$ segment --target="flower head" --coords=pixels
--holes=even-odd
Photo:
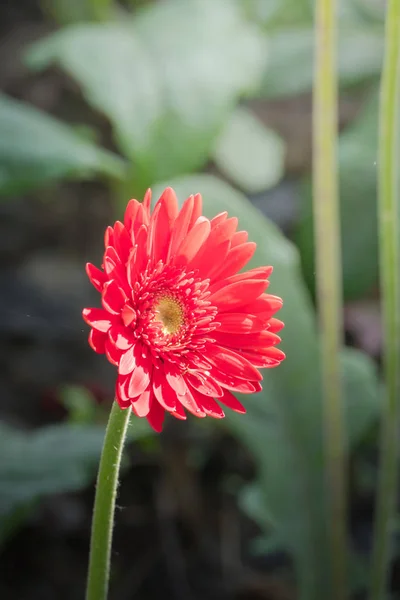
[[[151,191],[146,193],[143,203],[133,200],[128,203],[123,223],[117,222],[106,230],[102,271],[88,262],[86,269],[89,279],[101,294],[102,308],[84,308],[82,317],[92,327],[88,342],[97,353],[105,353],[109,361],[118,367],[116,399],[121,408],[131,407],[137,416],[146,417],[155,431],[161,431],[166,410],[179,419],[186,419],[185,409],[198,417],[223,418],[222,404],[242,414],[246,410],[231,392],[252,393],[260,391],[262,376],[258,369],[276,367],[286,356],[275,346],[281,341],[277,334],[284,324],[273,316],[282,306],[282,299],[265,293],[272,267],[255,268],[246,272],[240,272],[254,254],[257,244],[247,241],[247,231],[237,231],[238,220],[222,213],[210,220],[202,216],[202,200],[200,195],[190,196],[179,210],[174,190],[166,188],[151,213],[150,207]]]

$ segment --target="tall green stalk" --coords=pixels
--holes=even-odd
[[[381,461],[377,499],[370,598],[374,600],[383,600],[390,561],[390,536],[398,479],[397,473],[398,469],[397,459],[400,416],[400,308],[399,285],[399,200],[397,190],[397,173],[399,166],[398,139],[398,112],[400,97],[400,0],[388,0],[385,40],[385,52],[381,88],[379,127],[378,208],[381,293],[384,336],[384,363],[386,390],[386,399],[382,420]]]
[[[99,468],[93,514],[88,576],[86,594],[86,600],[106,600],[108,592],[113,525],[119,473],[123,447],[131,412],[131,408],[122,410],[115,400],[111,409],[105,436]]]
[[[342,345],[343,328],[342,319],[342,288],[337,155],[338,101],[336,62],[336,47],[337,27],[336,20],[337,6],[335,0],[317,0],[315,21],[315,64],[313,98],[313,198],[317,292],[320,324],[324,430],[323,434],[327,483],[327,522],[330,543],[331,596],[335,600],[347,600],[347,579],[346,572],[347,554],[346,531],[346,441],[344,429],[344,417],[339,352]]]

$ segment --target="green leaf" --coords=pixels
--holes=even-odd
[[[54,19],[58,25],[64,25],[86,21],[90,21],[93,16],[91,9],[91,3],[87,1],[82,3],[82,0],[42,0],[41,4],[43,11]]]
[[[259,96],[269,98],[283,97],[302,93],[311,90],[313,77],[314,33],[311,27],[294,27],[271,32],[269,39],[269,62],[264,77]],[[340,30],[338,52],[338,68],[340,83],[345,86],[355,84],[379,76],[381,67],[383,52],[383,37],[381,31],[371,27],[342,26]]]
[[[100,173],[112,177],[121,178],[124,173],[124,166],[122,161],[114,155],[99,148],[94,144],[84,139],[70,128],[52,117],[22,102],[0,95],[0,195],[15,194],[38,187],[61,178],[71,178],[86,179]]]
[[[113,125],[116,138],[123,152],[134,161],[135,179],[142,186],[167,177],[197,169],[207,161],[214,139],[238,97],[258,85],[266,62],[265,39],[256,27],[246,22],[235,0],[173,0],[151,4],[132,21],[127,20],[123,23],[81,25],[67,28],[34,45],[28,56],[28,63],[37,70],[55,62],[68,72],[80,85],[89,103],[108,117]]]
[[[312,12],[309,0],[242,0],[242,3],[249,16],[257,22],[261,22],[268,29],[275,27],[276,28],[291,24],[299,25],[305,23],[311,24],[312,20]]]
[[[342,352],[342,363],[344,387],[344,391],[346,399],[347,419],[347,426],[351,442],[354,445],[360,442],[370,427],[379,417],[381,406],[380,402],[381,394],[381,386],[378,381],[377,367],[370,357],[352,348],[345,348]]]
[[[273,131],[267,128],[248,110],[241,107],[234,111],[218,139],[213,155],[215,163],[223,174],[247,193],[256,193],[267,189],[277,184],[283,175],[284,167],[284,144],[280,137]]]
[[[358,15],[362,18],[367,21],[371,21],[376,23],[383,24],[385,16],[385,4],[380,0],[353,0],[354,10],[358,11]],[[343,3],[348,0],[342,0]]]
[[[376,198],[377,190],[377,140],[378,106],[377,95],[374,93],[361,114],[351,127],[340,136],[339,145],[339,162],[343,267],[343,276],[344,294],[346,299],[359,299],[372,290],[378,279],[378,243]],[[304,274],[311,290],[314,286],[314,252],[311,184],[308,177],[304,182],[302,197],[302,213],[296,234],[296,241],[301,253]]]
[[[69,423],[84,425],[87,424],[91,424],[95,421],[99,408],[96,398],[91,393],[89,390],[83,387],[79,386],[68,385],[61,388],[59,392],[60,398],[60,402],[68,412],[68,419]]]
[[[181,200],[192,193],[202,192],[205,214],[209,217],[226,210],[239,218],[239,227],[249,231],[249,238],[257,243],[257,251],[251,266],[270,264],[274,267],[269,291],[282,297],[285,303],[278,316],[285,322],[281,345],[287,356],[286,360],[276,369],[264,371],[263,392],[252,397],[241,397],[248,411],[246,416],[229,412],[223,422],[252,452],[258,469],[258,479],[267,509],[275,524],[277,535],[294,559],[302,600],[324,599],[329,588],[328,549],[324,495],[325,481],[322,441],[322,418],[319,367],[319,352],[314,311],[300,275],[299,256],[293,245],[238,192],[214,177],[203,175],[165,182],[174,187]],[[375,374],[370,361],[355,351],[343,355],[344,367],[343,371],[348,430],[351,444],[357,443],[364,430],[378,412],[377,384]],[[156,197],[162,188],[157,188],[154,192]]]
[[[20,507],[44,495],[77,490],[82,488],[92,481],[95,475],[104,436],[104,428],[96,426],[84,426],[56,425],[43,428],[30,433],[20,431],[0,423],[0,518],[3,518]]]

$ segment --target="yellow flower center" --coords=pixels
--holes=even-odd
[[[155,307],[155,320],[162,324],[162,331],[164,335],[174,335],[179,329],[183,322],[183,311],[179,302],[175,299],[169,296],[162,296],[158,301]]]

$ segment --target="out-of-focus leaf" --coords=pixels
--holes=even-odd
[[[81,425],[94,423],[99,408],[95,397],[84,387],[70,385],[60,388],[60,402],[68,412],[68,419],[70,423],[79,424]]]
[[[239,504],[242,509],[254,522],[258,524],[261,529],[265,530],[272,529],[276,525],[274,521],[274,516],[268,513],[268,508],[266,504],[262,488],[256,483],[251,483],[246,485],[240,493],[239,498]]]
[[[385,3],[381,0],[353,0],[354,7],[358,11],[359,15],[374,22],[383,23],[385,15]]]
[[[1,423],[0,428],[0,518],[4,518],[9,513],[43,495],[77,490],[84,487],[94,478],[104,436],[104,428],[96,426],[84,426],[56,425],[43,428],[31,433],[22,432]]]
[[[284,144],[280,137],[273,131],[267,128],[248,110],[242,107],[235,110],[226,124],[217,141],[213,155],[216,164],[223,174],[247,193],[256,193],[267,189],[278,183],[283,174],[284,164]]]
[[[378,241],[376,197],[377,191],[377,151],[378,105],[375,93],[353,126],[341,135],[339,142],[339,161],[343,271],[344,293],[346,299],[357,299],[367,294],[378,280],[378,258],[377,245]],[[308,179],[304,182],[302,214],[296,236],[296,241],[300,249],[305,277],[312,290],[314,283],[314,251],[311,184]]]
[[[342,352],[342,363],[344,387],[344,391],[346,399],[347,419],[347,427],[351,442],[355,444],[361,440],[373,422],[377,420],[381,407],[380,403],[381,387],[378,381],[377,369],[375,363],[365,354],[351,348],[345,348]]]
[[[249,17],[269,29],[281,27],[285,25],[297,25],[305,23],[311,24],[312,20],[312,12],[309,0],[242,0],[242,4]]]
[[[172,0],[153,4],[140,12],[134,20],[123,23],[80,25],[68,28],[34,45],[29,53],[28,61],[31,66],[40,69],[55,61],[79,82],[88,101],[111,120],[118,141],[123,152],[135,162],[135,178],[141,185],[198,168],[206,162],[214,139],[237,97],[258,85],[265,66],[266,56],[265,40],[255,25],[246,22],[235,0]]]
[[[28,105],[0,94],[0,195],[19,193],[61,178],[89,178],[98,173],[118,178],[124,175],[124,164],[119,158],[99,148],[94,144],[84,139],[70,128],[52,117]]]
[[[202,192],[205,215],[210,216],[225,210],[239,218],[240,227],[249,231],[249,238],[257,243],[257,251],[251,266],[270,264],[274,266],[270,291],[284,298],[284,306],[278,317],[286,323],[282,335],[282,348],[288,356],[278,369],[264,371],[263,392],[252,397],[241,397],[248,411],[246,416],[229,412],[223,422],[252,452],[258,468],[258,477],[266,505],[277,529],[277,534],[294,558],[300,590],[299,598],[306,600],[326,598],[329,589],[328,550],[325,505],[325,483],[322,443],[322,418],[319,369],[319,351],[314,313],[300,274],[298,254],[293,245],[239,193],[214,177],[202,175],[164,183],[173,186],[182,200],[191,193]],[[377,386],[371,364],[356,352],[349,358],[347,352],[343,357],[343,371],[348,431],[351,444],[355,443],[378,409],[378,397],[372,395]],[[366,402],[365,413],[363,399],[366,395],[364,376],[371,383],[371,398]],[[161,189],[155,189],[155,198]],[[358,418],[364,423],[359,427]]]
[[[82,2],[82,0],[41,0],[41,4],[45,13],[52,17],[60,25],[90,21],[92,16],[90,2]]]
[[[281,29],[269,34],[269,60],[261,88],[260,95],[267,98],[283,97],[298,94],[311,90],[313,77],[314,33],[311,27]],[[344,85],[352,85],[378,76],[380,72],[383,53],[383,36],[381,31],[371,27],[356,27],[342,26],[340,30],[338,52],[338,67],[340,83]]]

